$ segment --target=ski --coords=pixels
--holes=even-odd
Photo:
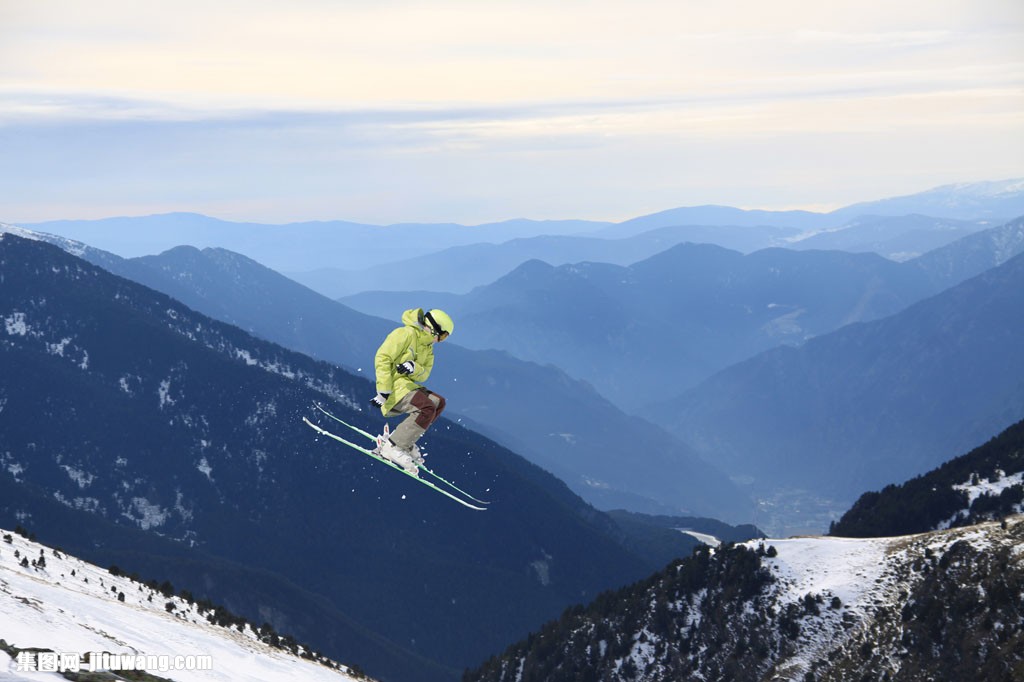
[[[431,482],[405,470],[405,469],[382,457],[370,450],[347,440],[333,433],[322,428],[303,417],[303,421],[310,427],[320,434],[331,438],[373,458],[444,495],[468,508],[481,511],[486,511],[486,507],[480,507],[464,500]]]
[[[377,438],[375,435],[348,423],[344,421],[327,410],[319,403],[314,401],[313,406],[325,415],[369,439],[375,442]]]
[[[313,401],[313,406],[318,410],[330,418],[360,434],[376,444],[379,437],[348,423],[334,415],[318,403]],[[476,503],[486,505],[490,504],[490,502],[479,499],[468,492],[463,490],[453,483],[440,476],[424,465],[420,464],[419,468],[438,480]],[[387,427],[385,424],[385,434]]]

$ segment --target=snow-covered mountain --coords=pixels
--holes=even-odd
[[[961,220],[974,220],[985,219],[997,222],[1003,222],[1024,214],[1024,179],[1015,178],[1005,180],[956,183],[937,187],[920,193],[855,204],[830,213],[834,218],[850,219],[860,215],[896,215],[919,214]]]
[[[1021,671],[1024,603],[1024,517],[1017,516],[998,522],[902,537],[874,538],[803,537],[750,542],[722,549],[703,549],[644,582],[600,598],[586,609],[575,609],[465,678],[477,682],[572,679],[670,681],[685,679],[702,680],[988,680],[1017,679],[1009,671]]]
[[[281,641],[277,635],[245,623],[226,626],[217,624],[214,610],[121,575],[114,567],[106,570],[52,548],[46,547],[7,530],[0,530],[0,648],[11,658],[0,653],[0,680],[57,679],[41,673],[48,671],[93,671],[92,666],[114,670],[143,669],[154,675],[179,682],[221,680],[263,682],[302,680],[309,682],[339,682],[368,679],[348,668],[315,655],[295,643],[290,647],[272,646],[270,641]]]
[[[18,226],[0,222],[0,239],[5,234],[11,234],[17,237],[51,244],[72,255],[87,260],[108,270],[117,264],[121,259],[111,253],[98,249],[79,241],[50,233],[31,230]]]

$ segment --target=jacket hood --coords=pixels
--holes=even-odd
[[[415,308],[404,311],[401,320],[404,325],[414,327],[418,329],[421,328],[421,321],[423,313],[423,308]]]

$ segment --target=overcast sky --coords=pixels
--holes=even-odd
[[[433,0],[427,3],[396,0],[0,0],[0,223],[193,211],[231,220],[272,222],[339,218],[381,224],[405,221],[478,223],[518,217],[619,220],[678,206],[715,203],[750,208],[825,210],[856,202],[912,193],[947,183],[1024,177],[1024,3],[1019,0],[664,0]]]

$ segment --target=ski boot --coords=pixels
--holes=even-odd
[[[377,446],[373,451],[381,457],[389,461],[404,469],[408,473],[418,477],[418,467],[413,452],[407,451],[395,445],[388,436],[385,430],[385,434],[377,437]],[[414,445],[414,452],[418,453]]]

